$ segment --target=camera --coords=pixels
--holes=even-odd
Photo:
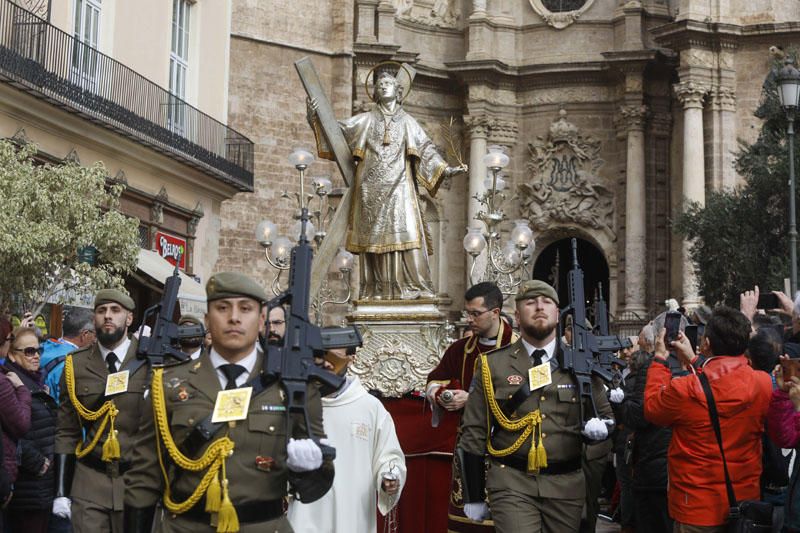
[[[451,402],[454,396],[454,395],[453,391],[449,390],[446,390],[441,393],[442,401],[447,402]]]

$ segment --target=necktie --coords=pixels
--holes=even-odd
[[[542,364],[542,357],[546,356],[546,351],[542,349],[535,349],[532,354],[534,362],[534,366],[538,366],[538,365]]]
[[[113,352],[109,352],[105,358],[107,365],[109,373],[112,374],[117,372],[117,368],[116,365],[118,360],[116,354]]]
[[[224,390],[229,390],[237,388],[236,380],[240,375],[246,371],[246,370],[243,366],[235,364],[223,364],[217,368],[225,375],[227,382]]]

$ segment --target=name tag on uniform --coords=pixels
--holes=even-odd
[[[548,385],[552,383],[551,371],[549,362],[546,362],[528,369],[530,389],[532,391]]]
[[[253,388],[251,387],[245,387],[229,390],[223,390],[218,392],[212,416],[212,423],[232,422],[246,419]]]
[[[105,390],[105,396],[110,396],[122,393],[128,391],[129,370],[125,370],[108,375]]]

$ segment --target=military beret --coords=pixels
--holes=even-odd
[[[207,302],[209,302],[220,299],[246,297],[254,299],[260,302],[267,302],[267,296],[262,286],[252,279],[240,273],[228,272],[220,272],[212,276],[208,281],[206,285]]]
[[[94,309],[101,305],[111,303],[116,303],[130,311],[135,310],[135,302],[131,297],[119,290],[115,289],[102,289],[96,293],[94,304]]]
[[[539,296],[545,296],[553,300],[558,306],[559,303],[558,295],[554,288],[545,282],[538,280],[528,280],[521,283],[515,298],[516,301],[532,298]]]
[[[181,316],[178,322],[179,325],[190,324],[200,325],[204,325],[204,321],[203,318],[196,314],[191,313],[188,313],[181,315]]]

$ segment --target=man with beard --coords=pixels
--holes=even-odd
[[[144,392],[147,387],[148,365],[136,358],[137,340],[128,338],[127,331],[133,319],[134,301],[120,290],[107,289],[97,292],[94,304],[94,325],[98,344],[85,347],[67,357],[60,385],[61,397],[55,441],[57,491],[52,512],[59,516],[72,518],[73,532],[99,533],[123,531],[123,508],[124,486],[122,474],[128,469],[133,452],[133,439],[142,419],[151,414],[144,406]]]
[[[207,307],[205,322],[213,344],[196,360],[154,369],[146,411],[152,413],[141,427],[131,470],[126,473],[125,517],[126,533],[151,533],[156,504],[162,501],[164,512],[156,515],[156,530],[166,532],[292,532],[284,511],[283,502],[289,492],[302,502],[311,502],[323,496],[331,486],[334,476],[333,461],[309,435],[324,439],[320,394],[316,384],[308,384],[305,397],[306,415],[291,412],[291,426],[287,418],[287,399],[284,386],[272,376],[264,376],[264,356],[255,345],[260,331],[267,319],[266,293],[255,280],[236,272],[222,272],[212,275],[206,285]]]
[[[600,418],[594,417],[583,423],[579,389],[572,373],[562,367],[556,332],[559,314],[557,293],[550,285],[538,280],[522,282],[516,297],[516,318],[520,325],[520,341],[480,357],[473,386],[462,420],[462,434],[459,453],[463,454],[465,515],[474,520],[484,519],[488,512],[483,490],[486,486],[496,531],[502,533],[519,531],[578,532],[586,491],[581,462],[585,442],[606,440],[613,425],[612,413],[600,379],[593,378],[593,398]],[[489,471],[484,481],[485,460],[488,451]],[[583,411],[593,416],[592,405],[583,405]]]
[[[267,343],[276,345],[281,343],[285,334],[286,324],[286,316],[284,306],[277,306],[270,309],[267,322],[268,332]]]
[[[464,315],[471,335],[458,340],[448,347],[438,365],[432,370],[427,379],[426,393],[434,412],[432,422],[436,428],[444,410],[455,414],[450,416],[460,416],[467,401],[477,359],[480,354],[505,346],[518,338],[500,314],[503,303],[503,296],[499,288],[492,282],[482,282],[468,289],[464,295],[465,305]],[[492,520],[487,520],[480,524],[471,523],[466,520],[463,511],[463,506],[460,468],[457,457],[454,457],[452,468],[452,483],[448,509],[448,530],[456,532],[493,531]],[[442,394],[447,390],[450,394]]]
[[[346,354],[345,348],[327,351],[320,366],[346,379],[341,387],[322,398],[324,430],[337,453],[334,463],[336,470],[347,474],[337,476],[330,491],[317,501],[307,504],[294,500],[289,507],[288,516],[295,533],[326,533],[349,532],[373,533],[377,532],[376,506],[382,515],[387,515],[398,502],[406,477],[405,457],[399,443],[392,418],[379,400],[367,392],[356,376],[346,374],[356,356]]]

